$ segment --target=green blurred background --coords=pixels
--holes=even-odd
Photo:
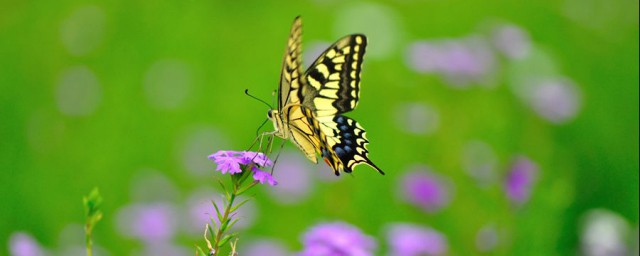
[[[389,223],[412,223],[435,229],[448,238],[448,255],[572,255],[585,252],[585,229],[594,210],[624,224],[611,228],[627,249],[637,252],[638,216],[638,1],[537,1],[338,1],[326,0],[278,2],[260,1],[1,1],[0,6],[0,160],[2,183],[0,187],[0,255],[7,255],[14,234],[29,235],[52,255],[67,255],[83,243],[80,224],[84,222],[81,198],[97,185],[103,196],[105,217],[94,232],[101,255],[141,255],[148,245],[126,232],[127,221],[122,209],[141,203],[160,202],[173,208],[175,227],[168,241],[192,255],[194,242],[204,246],[200,233],[182,229],[192,219],[187,210],[194,194],[216,195],[215,166],[205,157],[219,149],[244,150],[250,143],[268,108],[242,94],[245,88],[269,102],[278,82],[283,51],[293,17],[303,15],[305,63],[321,48],[349,33],[364,33],[369,37],[359,108],[349,114],[368,130],[370,158],[388,174],[384,177],[365,167],[332,180],[328,168],[311,165],[292,145],[285,146],[285,154],[305,170],[304,183],[298,185],[305,197],[283,200],[269,188],[256,189],[251,220],[241,231],[241,246],[263,238],[275,240],[292,252],[301,250],[300,236],[309,227],[321,221],[348,221],[376,238],[381,246],[377,254],[386,255],[385,228]],[[402,176],[416,165],[425,166],[451,184],[451,201],[437,212],[425,212],[399,198]],[[470,45],[480,70],[429,69],[429,53],[420,52],[418,45]],[[506,197],[503,183],[516,156],[524,156],[538,167],[530,199],[516,205]],[[488,248],[477,247],[479,230],[489,226],[494,230],[496,241]],[[481,183],[473,173],[478,166],[488,178]],[[535,91],[540,81],[551,81],[546,91]],[[500,38],[501,27],[517,31]],[[456,61],[444,58],[444,64]]]

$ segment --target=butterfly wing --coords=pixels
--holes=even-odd
[[[302,74],[302,60],[301,56],[302,48],[301,44],[302,36],[302,22],[299,16],[294,19],[294,21],[291,28],[290,35],[288,40],[282,67],[278,95],[278,110],[281,111],[287,104],[299,104],[301,101],[302,93],[301,88],[302,84],[301,80]]]
[[[325,52],[320,55],[304,74],[308,92],[304,92],[306,96],[302,99],[304,104],[314,109],[317,117],[328,116],[332,116],[351,111],[357,106],[359,99],[360,87],[360,76],[367,40],[365,36],[361,34],[354,34],[342,38],[328,48]]]
[[[379,173],[383,174],[385,173],[368,158],[368,152],[367,145],[369,142],[366,137],[366,133],[362,126],[352,119],[342,115],[327,117],[321,117],[317,119],[319,126],[322,140],[321,147],[321,153],[326,162],[332,167],[337,175],[342,171],[349,173],[353,170],[355,166],[362,164],[366,164],[376,169]]]
[[[317,158],[316,153],[319,149],[321,144],[318,132],[318,122],[314,119],[312,110],[301,105],[297,104],[298,105],[289,105],[283,109],[283,113],[287,118],[286,125],[289,131],[291,141],[304,153],[306,157],[314,163],[317,163]]]

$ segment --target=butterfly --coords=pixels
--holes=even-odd
[[[366,147],[368,143],[364,130],[358,122],[342,114],[355,109],[359,101],[360,89],[360,76],[367,40],[366,36],[362,34],[354,34],[346,36],[340,39],[323,52],[306,71],[302,71],[302,49],[301,45],[302,31],[302,22],[300,17],[296,17],[293,23],[288,40],[283,62],[277,98],[277,109],[268,111],[268,118],[273,122],[275,130],[271,134],[292,141],[306,156],[311,161],[317,164],[317,154],[321,155],[324,160],[334,171],[337,176],[342,172],[351,173],[354,167],[361,164],[366,164],[376,169],[379,173],[384,174],[368,157],[368,151]]]

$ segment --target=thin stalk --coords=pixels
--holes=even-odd
[[[236,198],[239,187],[240,184],[238,182],[234,182],[233,187],[233,191],[230,196],[230,200],[225,208],[222,219],[218,221],[220,221],[220,226],[221,226],[217,231],[215,235],[215,239],[214,240],[215,242],[213,246],[213,252],[212,256],[218,256],[219,248],[219,243],[221,240],[226,230],[221,229],[223,223],[226,223],[231,213],[231,209],[232,209],[235,198]]]
[[[86,236],[86,248],[87,256],[92,256],[92,240],[91,236],[92,236],[90,231],[89,231]]]

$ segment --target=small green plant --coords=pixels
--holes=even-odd
[[[93,229],[98,222],[103,218],[103,214],[100,208],[103,200],[97,188],[94,188],[88,195],[83,197],[83,203],[85,211],[86,221],[85,225],[86,245],[87,256],[92,256],[92,237]]]

